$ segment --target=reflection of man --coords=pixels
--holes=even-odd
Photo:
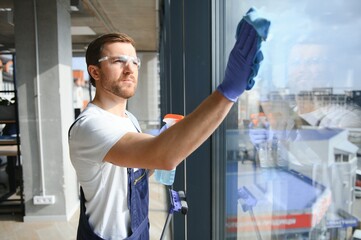
[[[333,70],[335,68],[330,66],[331,62],[329,59],[329,46],[318,44],[305,44],[298,44],[292,47],[289,57],[288,66],[288,87],[291,92],[296,93],[303,91],[309,91],[315,88],[323,88],[331,86],[334,75]]]

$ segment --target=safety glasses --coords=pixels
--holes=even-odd
[[[103,57],[98,60],[99,63],[107,60],[111,63],[113,64],[120,63],[122,67],[123,67],[131,63],[135,66],[139,67],[137,68],[139,69],[141,65],[141,62],[139,58],[137,57],[130,56],[124,55],[119,55],[121,56],[117,56],[111,57],[107,56]]]

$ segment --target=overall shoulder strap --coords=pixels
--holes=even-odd
[[[72,128],[75,124],[77,122],[82,118],[84,117],[82,116],[78,118],[71,124],[71,125],[68,130],[68,140],[70,137],[70,132]]]
[[[133,114],[126,110],[126,113],[129,118],[130,119],[137,130],[139,132],[141,132],[141,129],[138,121]]]

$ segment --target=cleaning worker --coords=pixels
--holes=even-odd
[[[138,73],[141,63],[136,53],[135,44],[132,38],[122,33],[112,33],[103,35],[97,38],[89,44],[86,53],[87,68],[92,85],[96,88],[96,93],[94,98],[69,129],[69,141],[70,157],[77,174],[81,189],[81,209],[77,239],[149,239],[148,198],[148,177],[152,169],[172,170],[203,143],[215,130],[222,122],[235,102],[244,91],[252,88],[263,56],[260,50],[262,40],[266,38],[270,22],[257,17],[255,10],[251,9],[240,22],[237,31],[236,42],[230,54],[223,81],[212,94],[208,97],[191,113],[174,125],[157,136],[153,136],[142,133],[134,116],[126,110],[127,100],[135,94],[138,82]]]

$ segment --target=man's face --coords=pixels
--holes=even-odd
[[[125,43],[117,42],[115,43],[110,43],[105,45],[101,54],[101,58],[107,57],[106,60],[100,62],[99,73],[99,77],[96,82],[96,89],[104,91],[109,92],[119,97],[126,99],[132,97],[135,93],[137,87],[138,77],[138,67],[132,60],[125,62],[118,56],[126,56],[132,58],[136,58],[137,57],[135,49],[131,43]]]
[[[326,60],[327,60],[327,51],[326,47],[321,45],[315,44],[301,44],[293,47],[290,54],[288,66],[289,66],[288,75],[289,87],[292,92],[309,91],[317,87],[324,87],[328,86],[329,82],[329,77],[330,67]]]

